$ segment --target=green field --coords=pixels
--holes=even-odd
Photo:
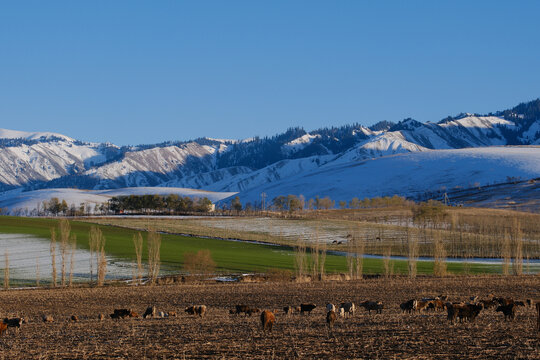
[[[212,239],[163,234],[161,246],[161,260],[163,267],[169,270],[181,270],[185,252],[195,252],[202,249],[209,249],[217,266],[218,273],[263,272],[269,269],[294,270],[294,252],[292,248],[285,246],[276,246]],[[0,216],[0,233],[7,233],[28,234],[44,238],[50,238],[50,229],[58,226],[58,219],[31,218]],[[112,226],[99,225],[106,239],[105,249],[108,254],[122,259],[135,260],[135,251],[132,238],[138,231]],[[88,236],[92,224],[76,221],[70,221],[72,231],[77,237],[77,246],[88,249]],[[344,256],[328,255],[326,259],[326,272],[347,272],[346,260]],[[364,259],[364,274],[377,274],[384,273],[383,261],[379,259]],[[470,268],[471,273],[491,273],[501,271],[496,266],[472,264]],[[418,274],[432,274],[433,262],[418,261]],[[407,270],[407,261],[392,261],[394,274],[405,274]],[[448,263],[448,271],[454,273],[463,273],[463,264]],[[143,261],[146,261],[146,234],[142,233],[145,240],[145,246],[143,250]]]

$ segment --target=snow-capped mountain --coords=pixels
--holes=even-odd
[[[465,113],[436,122],[422,123],[412,119],[406,119],[398,123],[382,122],[368,128],[358,124],[328,128],[307,132],[301,128],[290,128],[285,132],[272,137],[241,140],[226,140],[203,138],[190,141],[122,147],[107,143],[92,143],[80,141],[60,134],[45,132],[28,132],[0,129],[0,191],[54,188],[72,188],[100,190],[133,187],[162,186],[239,192],[243,198],[252,199],[248,194],[264,191],[279,193],[290,191],[318,192],[323,197],[325,191],[334,194],[329,187],[318,184],[315,179],[331,179],[317,175],[325,173],[343,177],[351,176],[352,181],[362,182],[371,173],[359,171],[350,174],[330,169],[367,168],[366,161],[389,166],[386,170],[378,168],[377,172],[390,176],[399,166],[397,162],[410,159],[410,163],[428,163],[439,152],[447,150],[485,148],[497,146],[499,159],[505,159],[512,152],[500,146],[514,145],[527,146],[540,145],[540,98],[497,113],[485,115]],[[475,176],[483,182],[498,181],[500,176],[490,178],[480,162],[474,162],[480,168],[477,173],[469,172],[467,182],[476,183]],[[453,156],[467,162],[480,153],[469,150],[462,150],[472,155],[460,158],[460,152],[448,152],[437,161],[451,162]],[[511,171],[513,165],[508,165],[509,176],[536,176],[536,167],[532,172]],[[352,194],[353,186],[341,178],[339,187],[350,187],[343,193]],[[430,186],[448,186],[443,184],[427,182],[428,187],[421,187],[421,191],[429,191]],[[540,151],[536,146],[522,156],[529,157]],[[442,170],[440,176],[447,179],[448,185],[455,185],[446,175],[449,170]],[[294,178],[304,186],[298,187],[288,185]],[[400,194],[407,194],[405,183]],[[391,192],[391,188],[385,188],[383,192]],[[407,183],[405,174],[401,179]]]

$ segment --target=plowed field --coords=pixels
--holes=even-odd
[[[491,309],[482,311],[475,322],[450,324],[443,312],[403,314],[398,305],[405,300],[447,294],[451,300],[466,300],[473,295],[484,296],[491,294],[519,299],[540,299],[540,276],[524,277],[477,277],[421,278],[411,282],[405,278],[386,280],[382,278],[353,282],[320,282],[304,284],[278,283],[189,284],[149,287],[126,287],[20,290],[1,291],[0,296],[0,316],[22,316],[29,321],[17,332],[10,328],[0,339],[0,358],[76,359],[114,358],[121,359],[193,359],[197,358],[244,359],[298,358],[303,359],[355,359],[364,358],[399,359],[410,358],[429,359],[540,358],[539,338],[535,329],[536,315],[533,308],[520,307],[515,321],[505,322],[502,314]],[[345,301],[359,303],[365,300],[382,300],[385,306],[382,314],[368,314],[362,308],[352,317],[338,320],[332,333],[326,328],[324,307],[327,302],[339,303]],[[155,305],[159,311],[177,311],[178,317],[151,319],[98,320],[98,313],[111,314],[114,308],[130,308],[142,314],[149,305]],[[272,334],[262,334],[259,316],[230,315],[229,310],[237,304],[246,304],[263,309],[276,309],[276,323]],[[319,306],[309,315],[284,315],[281,309],[286,305],[297,305],[302,302],[313,302]],[[209,310],[203,319],[184,313],[184,308],[191,304],[206,304]],[[40,320],[42,314],[53,315],[55,322],[47,325]],[[67,319],[75,313],[81,321],[73,323]]]

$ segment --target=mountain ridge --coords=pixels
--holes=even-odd
[[[252,189],[280,183],[290,177],[306,174],[331,165],[382,158],[392,155],[433,151],[515,145],[540,145],[540,98],[529,102],[520,104],[510,109],[484,115],[464,113],[435,122],[424,123],[408,118],[397,123],[379,122],[371,127],[355,124],[317,129],[309,132],[300,127],[294,127],[270,137],[235,140],[204,138],[186,141],[167,141],[162,143],[120,147],[110,143],[89,143],[51,132],[23,132],[15,130],[0,129],[0,191],[16,189],[30,190],[63,187],[98,190],[133,187],[173,186],[220,191],[248,192]]]

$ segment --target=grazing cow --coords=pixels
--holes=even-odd
[[[334,304],[328,303],[327,302],[326,307],[327,312],[334,311],[335,313],[336,309],[336,308]]]
[[[508,305],[514,303],[514,300],[511,298],[505,298],[499,297],[501,298],[495,298],[496,301],[501,305]]]
[[[458,312],[458,316],[460,319],[460,321],[464,321],[474,322],[475,319],[479,314],[483,307],[482,305],[472,304],[466,304],[464,308],[460,308]]]
[[[50,315],[42,315],[42,321],[45,323],[50,323],[54,322],[54,320],[52,316]]]
[[[416,308],[414,309],[420,312],[429,309],[430,305],[433,302],[429,301],[417,301]]]
[[[511,304],[498,306],[495,311],[498,312],[502,312],[504,315],[505,321],[509,320],[507,319],[514,320],[515,318],[515,314],[517,305],[514,303]]]
[[[16,318],[8,319],[10,318],[6,318],[2,321],[7,325],[8,328],[11,327],[15,328],[17,333],[20,328],[23,322],[23,319],[21,318]]]
[[[333,330],[333,326],[336,319],[337,318],[335,310],[331,310],[327,312],[326,321],[328,326],[330,330]]]
[[[256,308],[251,308],[250,306],[246,305],[236,305],[236,309],[235,314],[239,315],[239,314],[243,313],[250,316],[254,313],[258,313],[260,310]]]
[[[312,310],[316,308],[316,305],[311,303],[300,304],[300,310],[301,314],[304,314],[306,311],[309,315],[310,314]]]
[[[112,319],[117,319],[121,318],[123,319],[127,317],[138,317],[139,315],[135,312],[130,309],[115,309],[113,314],[109,314]]]
[[[148,307],[142,317],[146,319],[148,317],[154,318],[156,315],[156,311],[157,311],[155,306],[150,306],[152,307]]]
[[[293,313],[295,309],[293,306],[287,306],[283,307],[283,310],[286,315],[289,315]]]
[[[412,299],[400,304],[400,307],[403,312],[408,311],[406,312],[410,313],[414,310],[416,310],[418,301],[414,299]]]
[[[161,311],[159,314],[160,319],[161,318],[165,318],[169,316],[169,314],[165,312]]]
[[[105,320],[105,315],[101,313],[98,315],[98,319],[101,321]]]
[[[473,322],[479,314],[483,307],[482,305],[473,304],[453,303],[454,304],[446,303],[448,314],[447,318],[452,322],[454,322],[457,316],[461,322],[466,321]]]
[[[346,316],[350,315],[354,316],[356,309],[356,307],[354,303],[350,302],[345,302],[347,303],[341,303],[340,306],[340,312],[342,308],[344,313],[343,316],[348,315]]]
[[[70,320],[74,322],[78,322],[79,320],[78,316],[76,315],[72,315],[70,319]]]
[[[446,306],[442,299],[434,299],[436,300],[432,301],[433,308],[437,311],[444,311],[446,308]]]
[[[176,311],[171,311],[168,313],[170,317],[177,317],[177,315]]]
[[[485,309],[487,309],[494,308],[498,306],[498,301],[497,301],[494,299],[483,299],[479,301],[480,305],[481,303]]]
[[[8,326],[6,323],[2,322],[0,322],[0,336],[7,330]]]
[[[380,301],[364,301],[358,306],[364,307],[368,312],[369,315],[372,310],[376,311],[376,313],[381,314],[382,312],[383,307],[384,307],[382,302]]]
[[[199,317],[203,317],[205,314],[207,310],[207,309],[206,305],[195,305],[188,307],[184,310],[189,314],[194,315],[198,315]]]
[[[265,310],[261,313],[261,323],[263,331],[264,333],[267,329],[270,333],[272,330],[273,325],[275,322],[275,316],[271,311]]]

